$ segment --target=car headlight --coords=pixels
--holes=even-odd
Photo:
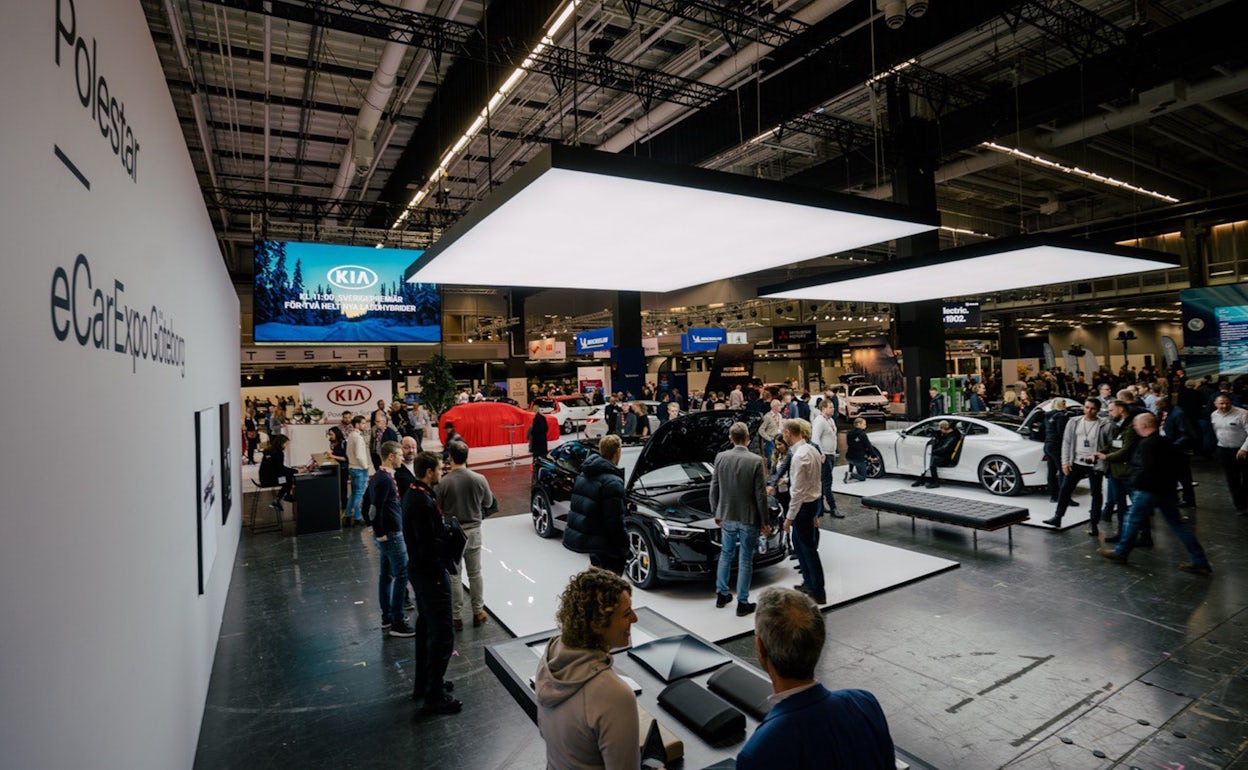
[[[703,530],[683,526],[671,523],[663,519],[656,519],[657,524],[665,537],[671,540],[689,540],[701,534]]]

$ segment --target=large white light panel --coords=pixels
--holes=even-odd
[[[839,300],[896,303],[969,296],[1012,289],[1098,278],[1162,269],[1174,266],[1151,260],[1061,247],[1042,245],[977,257],[956,260],[840,281],[760,295],[770,297],[788,297],[813,300]]]
[[[557,168],[548,170],[448,246],[409,280],[453,284],[666,292],[933,230],[934,226],[746,196]]]

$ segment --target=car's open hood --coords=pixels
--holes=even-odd
[[[729,428],[735,422],[740,421],[748,424],[752,436],[757,432],[762,420],[761,415],[740,410],[714,410],[706,412],[694,412],[663,423],[646,442],[637,459],[627,484],[631,487],[637,478],[656,469],[675,464],[694,462],[712,462],[718,453],[730,447]]]

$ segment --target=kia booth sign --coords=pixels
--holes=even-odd
[[[300,401],[305,404],[305,411],[319,416],[319,420],[314,415],[314,421],[321,421],[331,424],[338,424],[343,410],[369,417],[376,408],[377,401],[382,400],[388,407],[393,401],[392,383],[388,380],[369,380],[365,381],[299,383]]]
[[[441,341],[441,298],[436,284],[406,282],[403,277],[405,269],[422,251],[277,241],[260,241],[255,245],[254,332],[256,343],[379,343],[400,344],[437,343]]]

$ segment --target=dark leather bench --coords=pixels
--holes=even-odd
[[[882,494],[863,497],[860,501],[862,506],[876,511],[877,529],[879,525],[879,512],[889,512],[912,517],[912,532],[917,518],[973,529],[973,542],[977,548],[977,534],[978,530],[991,531],[1008,528],[1009,544],[1012,549],[1012,526],[1029,519],[1029,509],[1012,505],[964,499],[912,490],[898,490]]]

